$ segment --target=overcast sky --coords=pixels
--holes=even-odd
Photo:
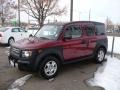
[[[91,19],[92,21],[96,21],[105,22],[106,18],[108,17],[115,23],[120,23],[120,7],[119,3],[120,5],[120,0],[73,0],[74,4],[74,15],[73,19],[74,21],[83,20],[89,20],[89,11],[91,8]],[[70,14],[69,16],[70,11],[69,13],[70,7],[70,0],[60,0],[59,3],[60,8],[64,7],[65,5],[67,9],[67,14],[59,17],[54,17],[59,21],[69,21],[69,18]],[[23,13],[22,12],[21,16],[22,21],[27,21],[27,15],[26,15]],[[53,17],[49,17],[51,18],[47,18],[47,19],[54,20]]]

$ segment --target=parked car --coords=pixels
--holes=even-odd
[[[19,27],[1,27],[0,30],[0,43],[5,44],[9,44],[10,45],[14,42],[24,38],[28,38],[29,36],[29,35],[27,31]]]
[[[25,68],[26,66],[34,70],[39,72],[39,75],[42,75],[44,78],[49,79],[55,77],[58,73],[60,69],[62,64],[64,64],[79,61],[84,60],[90,58],[95,58],[92,60],[94,60],[99,63],[103,62],[104,60],[105,55],[107,51],[107,37],[105,31],[105,26],[104,24],[99,22],[85,21],[77,21],[79,22],[60,23],[53,23],[45,25],[38,31],[34,37],[26,39],[21,40],[13,44],[10,49],[10,53],[9,58],[10,62],[18,63],[18,66],[19,70],[24,70],[24,66]]]

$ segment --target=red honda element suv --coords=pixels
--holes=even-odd
[[[48,79],[55,77],[58,73],[60,69],[61,65],[69,62],[73,62],[82,60],[90,58],[95,58],[92,60],[94,60],[98,63],[100,63],[105,60],[104,59],[105,55],[107,51],[107,44],[108,42],[107,37],[105,31],[105,26],[103,23],[90,21],[76,21],[78,22],[59,23],[50,23],[45,25],[32,37],[21,40],[16,42],[12,45],[11,46],[10,50],[9,61],[11,61],[15,63],[18,63],[18,69],[20,70],[24,70],[24,67],[28,67],[38,72],[39,74],[40,75],[45,78]]]

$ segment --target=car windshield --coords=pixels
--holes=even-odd
[[[35,35],[35,37],[39,38],[44,39],[56,40],[58,37],[60,33],[62,26],[54,25],[44,25]]]
[[[1,29],[0,27],[0,32],[4,32],[9,28],[2,27]]]

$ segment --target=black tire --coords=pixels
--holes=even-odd
[[[24,64],[18,63],[18,69],[21,71],[25,71],[26,69]]]
[[[8,43],[9,47],[13,42],[15,42],[14,38],[9,38]]]
[[[54,78],[58,73],[60,69],[60,63],[59,60],[57,58],[50,56],[46,57],[43,61],[43,62],[41,62],[41,64],[39,65],[39,71],[38,71],[39,76],[42,76],[43,78],[45,78],[45,79],[51,79],[51,78]],[[50,67],[50,65],[52,65],[53,61],[55,64],[53,67],[51,66],[51,70],[49,69],[48,72],[47,71],[45,71],[45,67],[46,69],[48,68],[47,64],[49,63],[50,65],[49,66]],[[55,73],[51,75],[47,75],[51,73]],[[52,68],[54,68],[53,71]],[[55,71],[55,68],[56,68],[56,71]],[[51,72],[49,73],[49,72]],[[51,64],[50,64],[51,63]],[[57,68],[56,67],[57,67]]]
[[[101,63],[105,60],[105,56],[106,52],[104,48],[99,48],[96,53],[95,57],[96,63]]]

